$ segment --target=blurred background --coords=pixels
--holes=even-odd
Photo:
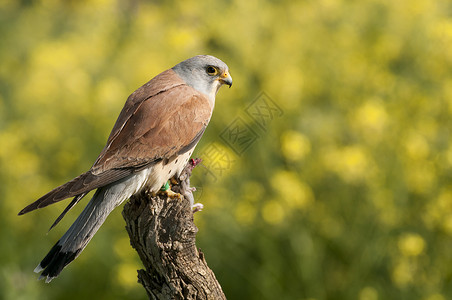
[[[233,88],[220,90],[212,120],[194,155],[204,158],[204,164],[195,169],[192,184],[199,189],[195,196],[206,208],[194,217],[199,230],[197,241],[229,299],[411,299],[440,300],[452,298],[452,71],[452,2],[444,0],[391,1],[387,0],[223,1],[29,1],[1,0],[0,11],[0,299],[146,299],[145,291],[136,281],[136,270],[142,267],[137,255],[131,248],[120,209],[115,210],[79,258],[50,284],[38,281],[33,269],[71,224],[87,202],[86,198],[52,232],[45,233],[69,200],[18,218],[18,211],[53,188],[88,170],[99,154],[128,95],[157,74],[196,54],[212,54],[227,62],[234,80]]]

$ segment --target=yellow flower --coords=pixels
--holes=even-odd
[[[262,216],[263,218],[267,223],[275,225],[281,223],[284,219],[286,214],[284,208],[280,202],[281,201],[275,200],[271,200],[267,202],[263,205],[262,212]]]
[[[311,150],[311,146],[310,142],[308,138],[302,134],[296,131],[289,130],[283,133],[281,139],[281,149],[282,153],[286,159],[294,161],[298,161],[303,159],[309,154]]]
[[[383,105],[378,102],[375,100],[371,100],[366,102],[356,110],[356,121],[359,125],[370,133],[370,132],[375,133],[381,133],[385,127],[388,119],[387,113]]]
[[[324,155],[324,160],[327,168],[335,172],[347,182],[353,183],[356,182],[365,181],[374,171],[374,166],[366,150],[361,146],[356,145],[352,146],[348,146],[341,149],[328,149]]]
[[[367,286],[362,289],[359,294],[359,299],[362,300],[377,300],[378,298],[378,293],[376,289],[372,287]]]
[[[417,256],[421,254],[424,250],[426,245],[425,246],[425,241],[420,235],[413,233],[407,233],[400,237],[398,241],[398,247],[401,253],[405,256]]]
[[[295,173],[287,171],[278,171],[272,178],[271,183],[272,187],[278,192],[279,198],[281,202],[292,208],[303,208],[310,204],[313,201],[314,197],[313,193],[310,187],[299,178],[297,176]]]
[[[430,148],[428,143],[425,138],[421,135],[414,132],[411,132],[409,136],[406,138],[405,143],[405,147],[407,154],[411,159],[416,160],[426,159],[430,152]]]

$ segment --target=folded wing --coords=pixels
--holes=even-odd
[[[212,111],[209,102],[205,96],[184,83],[172,70],[167,70],[157,76],[130,95],[108,139],[107,144],[90,170],[83,174],[51,191],[20,211],[19,215],[44,207],[70,197],[79,196],[74,205],[81,199],[80,195],[85,194],[92,190],[112,183],[150,166],[164,159],[168,159],[175,155],[179,155],[193,148],[201,137],[210,119]]]

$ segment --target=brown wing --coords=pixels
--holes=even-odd
[[[119,134],[128,121],[137,111],[143,102],[157,95],[178,86],[185,85],[185,83],[173,70],[169,69],[161,73],[139,88],[129,96],[113,128],[107,141],[107,144],[100,154],[95,164],[96,164],[100,157],[102,157],[112,142]]]
[[[122,129],[107,145],[92,168],[93,174],[98,174],[111,169],[138,166],[167,157],[173,156],[198,137],[199,133],[203,131],[209,122],[212,110],[206,97],[187,85],[181,85],[156,95],[151,99],[144,101],[124,125]]]
[[[23,214],[36,209],[55,203],[64,199],[82,194],[111,183],[130,175],[163,159],[187,151],[196,145],[210,120],[212,109],[206,97],[184,83],[171,69],[159,75],[133,93],[128,99],[109,137],[107,144],[90,170],[67,183],[53,190],[23,209],[19,214]]]

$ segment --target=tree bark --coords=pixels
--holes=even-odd
[[[123,215],[130,238],[132,247],[137,251],[146,269],[138,270],[138,282],[143,285],[150,299],[226,299],[221,287],[212,271],[207,265],[203,253],[196,248],[195,241],[196,234],[198,230],[193,221],[193,212],[186,192],[181,199],[169,197],[160,193],[156,195],[144,192],[131,198],[124,208]],[[172,190],[182,189],[184,184],[188,187],[190,195],[189,178],[196,161],[191,160],[180,177],[186,176],[178,185],[173,186]]]

